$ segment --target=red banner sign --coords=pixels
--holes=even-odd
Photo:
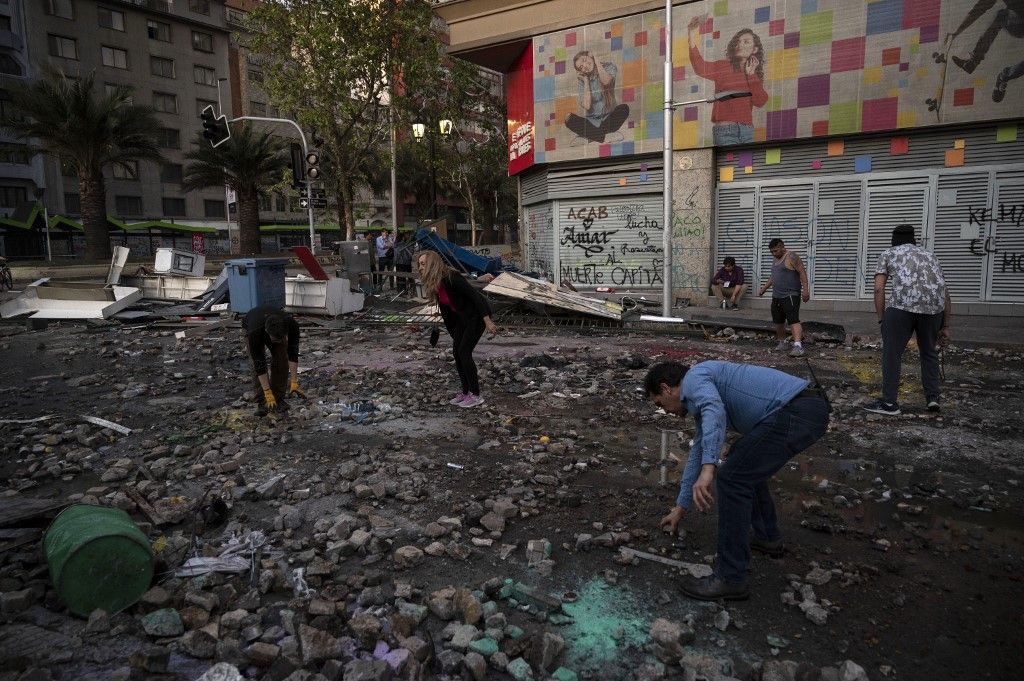
[[[529,45],[514,63],[506,79],[506,92],[509,160],[508,165],[508,175],[514,175],[534,165],[534,153],[535,133],[533,125],[534,116],[533,69],[533,50]]]
[[[192,249],[194,253],[199,254],[205,254],[205,239],[204,235],[199,233],[192,234]]]

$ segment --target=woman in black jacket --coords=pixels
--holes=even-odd
[[[433,251],[423,251],[417,255],[417,265],[426,296],[437,303],[446,328],[452,337],[455,362],[461,384],[462,391],[449,402],[464,409],[482,405],[485,399],[481,398],[477,368],[472,356],[473,351],[485,329],[492,334],[498,333],[498,328],[491,319],[491,309],[486,299],[466,281],[462,275],[446,266],[439,254]]]

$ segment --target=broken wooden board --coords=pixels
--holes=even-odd
[[[233,325],[236,321],[228,317],[216,321],[203,323],[200,325],[188,328],[185,330],[175,332],[175,338],[178,340],[203,336],[213,331]]]
[[[49,514],[67,505],[66,500],[56,499],[27,498],[15,496],[0,498],[0,527],[6,527],[22,521]]]
[[[671,559],[666,557],[622,546],[619,550],[621,556],[627,559],[636,558],[656,562],[681,569],[687,571],[692,577],[699,578],[710,575],[713,571],[711,567],[707,565],[699,563],[693,563]]]
[[[545,305],[575,312],[621,321],[623,316],[623,305],[614,302],[591,298],[575,293],[560,290],[551,283],[543,280],[535,279],[516,273],[504,272],[484,287],[484,291],[511,298]]]
[[[98,417],[90,416],[82,416],[83,420],[103,428],[111,429],[124,435],[131,435],[132,429],[122,425]]]
[[[43,532],[42,528],[14,528],[10,529],[0,529],[0,553],[2,553],[35,541],[41,537]]]

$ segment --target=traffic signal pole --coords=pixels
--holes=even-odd
[[[232,123],[240,121],[253,121],[288,124],[294,127],[300,135],[304,156],[308,156],[310,152],[306,138],[301,128],[296,121],[290,119],[252,116],[239,116],[228,121]],[[312,197],[312,180],[307,176],[305,184],[307,189],[310,248],[311,253],[316,254],[314,219],[314,213]]]

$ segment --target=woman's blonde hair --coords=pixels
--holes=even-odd
[[[421,251],[417,256],[417,264],[420,270],[420,276],[424,290],[430,299],[437,303],[438,292],[443,280],[449,269],[436,251]],[[419,259],[425,259],[425,266],[419,267]]]

